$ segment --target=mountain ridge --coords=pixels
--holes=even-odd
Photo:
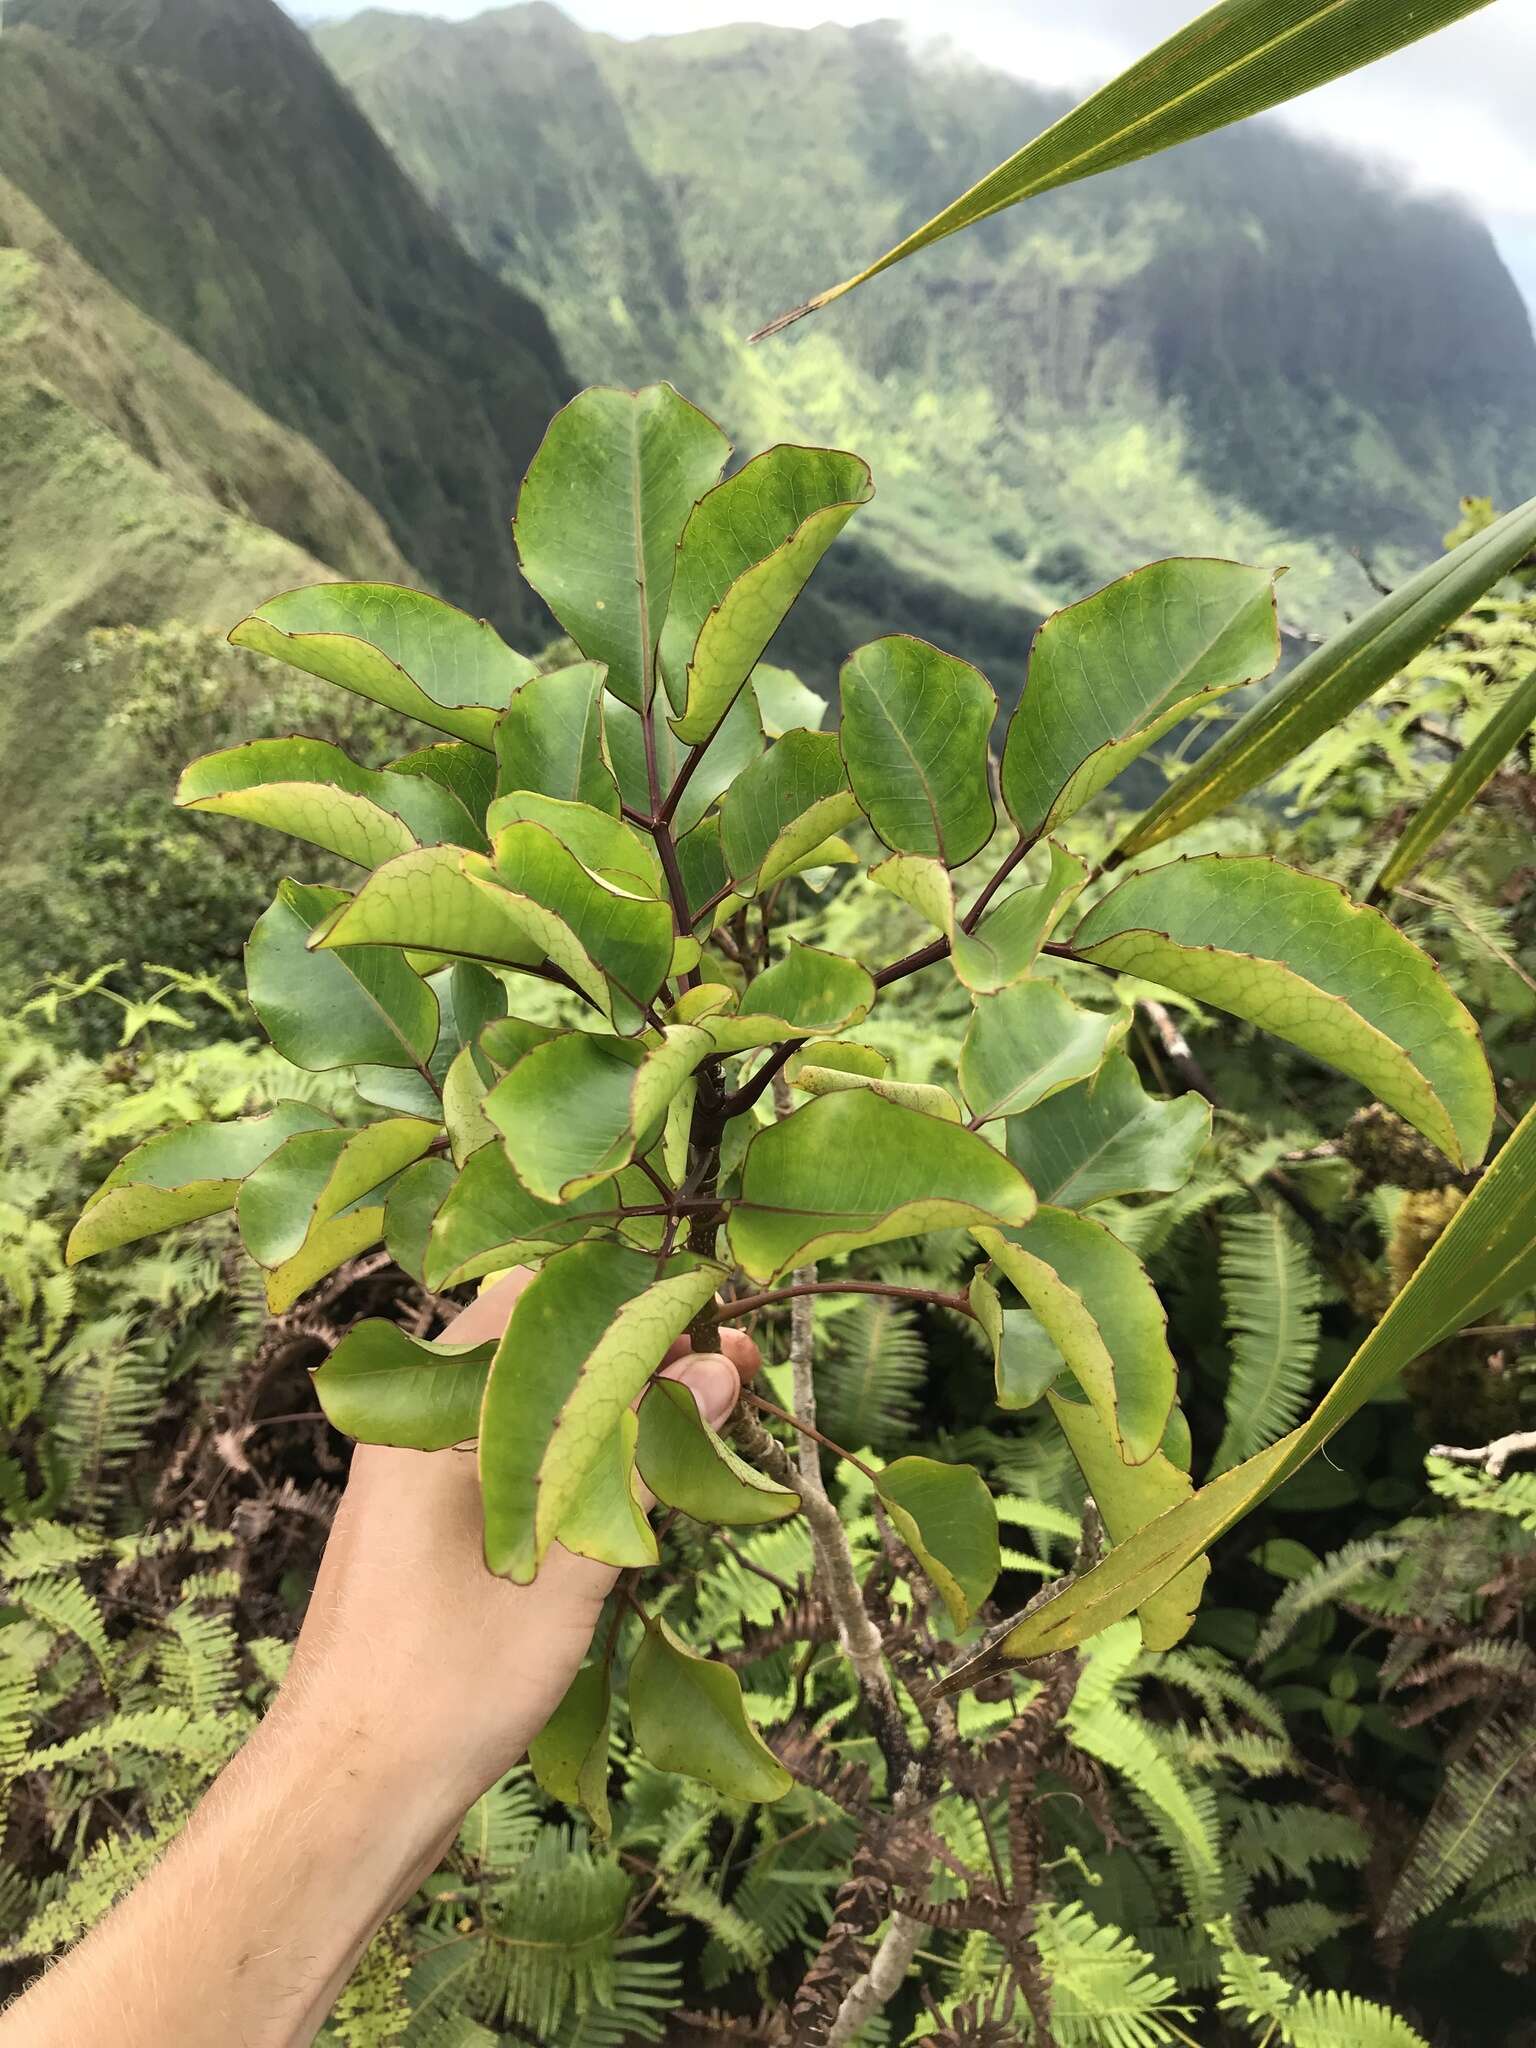
[[[1063,110],[1065,99],[961,58],[924,69],[894,23],[798,30],[752,25],[630,40],[584,33],[544,0],[457,20],[374,12],[316,28],[313,39],[421,187],[486,265],[538,296],[581,378],[628,382],[666,373],[750,447],[778,438],[850,442],[871,460],[881,492],[857,528],[900,577],[920,575],[1027,619],[1157,554],[1204,551],[1292,565],[1284,600],[1298,628],[1327,629],[1367,595],[1350,550],[1359,547],[1393,573],[1432,552],[1465,490],[1507,497],[1536,490],[1536,352],[1524,306],[1483,228],[1435,203],[1388,191],[1369,171],[1274,124],[1252,124],[1039,200],[941,244],[813,319],[749,351],[741,335],[903,234]],[[584,195],[573,231],[548,197]],[[630,229],[631,193],[644,194],[644,238]],[[1023,651],[995,681],[1016,687]]]

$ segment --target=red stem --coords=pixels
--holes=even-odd
[[[883,1282],[847,1280],[808,1282],[728,1300],[723,1306],[732,1316],[753,1313],[800,1297],[827,1294],[870,1294],[952,1309],[972,1317],[974,1313],[966,1296],[937,1290]]]

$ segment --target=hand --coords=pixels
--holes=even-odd
[[[617,1571],[554,1546],[531,1585],[518,1586],[488,1573],[481,1551],[481,1509],[475,1457],[468,1450],[421,1452],[360,1445],[322,1563],[279,1710],[351,1723],[368,1716],[367,1739],[395,1754],[401,1768],[426,1771],[442,1788],[444,1810],[454,1820],[520,1756],[558,1704],[585,1655]],[[761,1362],[756,1345],[742,1333],[724,1329],[720,1354],[689,1355],[686,1339],[673,1346],[666,1372],[691,1386],[706,1422],[721,1426]],[[499,1337],[531,1274],[518,1268],[484,1293],[442,1335],[458,1344]]]
[[[483,1565],[479,1489],[471,1454],[358,1448],[286,1682],[262,1726],[216,1782],[165,1859],[107,1919],[0,2020],[0,2048],[55,2048],[60,2041],[111,2041],[115,2048],[304,2048],[314,2037],[372,1933],[438,1863],[468,1805],[526,1751],[580,1666],[616,1571],[555,1547],[528,1587],[495,1579]],[[692,1387],[707,1421],[721,1423],[761,1361],[750,1338],[723,1330],[721,1354],[691,1355],[680,1341],[667,1371]],[[455,1342],[499,1336],[530,1274],[519,1270],[492,1287],[450,1326]]]

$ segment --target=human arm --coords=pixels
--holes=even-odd
[[[311,2042],[372,1933],[436,1865],[469,1805],[527,1751],[581,1663],[616,1572],[555,1547],[529,1587],[494,1578],[483,1566],[478,1481],[470,1454],[358,1448],[287,1678],[262,1725],[217,1780],[159,1866],[0,2022],[0,2048],[53,2048],[65,2042],[108,2040],[117,2048],[294,2048]],[[685,1357],[667,1369],[691,1384],[707,1419],[722,1421],[757,1357],[749,1339],[722,1331],[730,1356]],[[500,1332],[528,1275],[515,1273],[488,1291],[452,1325],[454,1342],[477,1342]]]

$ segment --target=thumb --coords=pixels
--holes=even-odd
[[[675,1380],[688,1387],[693,1394],[703,1420],[713,1428],[719,1429],[730,1415],[738,1400],[741,1383],[737,1369],[728,1357],[721,1353],[688,1354],[665,1369],[662,1376]]]

